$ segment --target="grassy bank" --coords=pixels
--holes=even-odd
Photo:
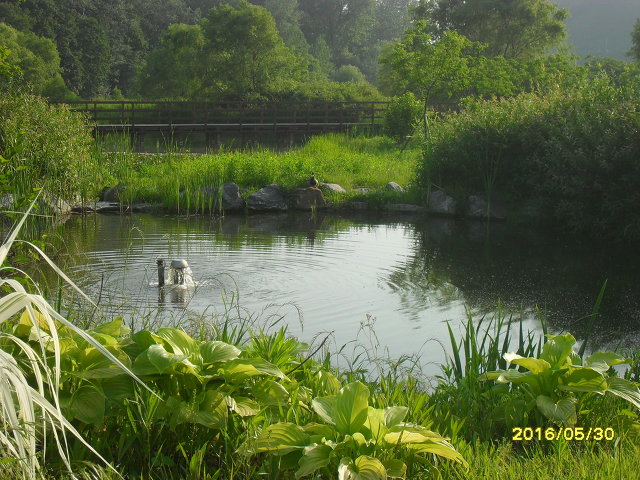
[[[321,182],[338,184],[351,193],[342,198],[350,198],[356,195],[355,187],[365,187],[375,190],[383,190],[387,182],[394,181],[405,187],[412,182],[416,164],[419,156],[419,148],[415,145],[404,150],[387,137],[368,138],[334,134],[313,137],[303,146],[283,153],[261,148],[250,151],[224,151],[214,154],[193,155],[177,152],[150,154],[96,152],[100,164],[105,165],[105,185],[123,184],[122,199],[126,203],[149,202],[161,203],[170,209],[185,208],[188,201],[192,211],[206,210],[208,203],[207,188],[216,187],[226,182],[235,182],[242,188],[254,191],[266,185],[275,183],[287,190],[305,186],[312,171]]]

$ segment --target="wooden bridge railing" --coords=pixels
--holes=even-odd
[[[181,101],[136,102],[128,101],[72,101],[67,103],[73,110],[87,113],[91,122],[100,130],[111,128],[191,127],[203,129],[230,126],[260,126],[347,125],[380,125],[389,102],[345,102],[311,101],[256,102],[236,101],[211,102]]]

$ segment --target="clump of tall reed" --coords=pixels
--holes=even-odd
[[[0,159],[0,194],[9,193],[13,195],[16,202],[26,199],[26,207],[34,194],[34,189],[40,189],[44,184],[47,202],[55,204],[58,199],[71,200],[93,198],[101,186],[101,178],[104,173],[91,153],[93,139],[85,118],[62,105],[50,105],[44,98],[25,93],[12,93],[3,97],[0,107]]]

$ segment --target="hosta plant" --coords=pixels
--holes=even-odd
[[[289,392],[277,380],[285,379],[284,374],[274,365],[258,357],[242,358],[241,350],[234,346],[220,341],[198,341],[179,329],[163,327],[154,332],[142,330],[132,335],[129,328],[124,325],[120,317],[88,331],[109,353],[129,368],[164,401],[159,404],[154,420],[168,423],[171,428],[184,423],[199,424],[209,428],[221,429],[225,424],[229,410],[243,417],[254,415],[266,406],[287,404]],[[124,413],[125,404],[121,401],[134,398],[134,381],[121,369],[115,366],[73,329],[61,324],[54,324],[62,355],[60,387],[63,409],[69,418],[101,427],[106,414],[119,415]],[[14,329],[15,335],[28,343],[38,339],[47,343],[53,334],[51,328],[40,315],[36,315],[37,325],[30,316],[23,315]]]
[[[571,425],[576,423],[577,419],[576,405],[583,395],[603,395],[609,393],[622,398],[637,408],[640,408],[640,392],[637,385],[632,382],[608,373],[611,367],[620,364],[629,363],[629,360],[613,352],[596,352],[582,360],[573,348],[576,342],[574,337],[569,333],[561,335],[548,335],[539,358],[530,357],[526,358],[514,353],[505,354],[504,359],[516,367],[487,373],[480,378],[487,380],[494,380],[499,384],[512,385],[507,391],[514,397],[511,404],[501,405],[502,409],[511,411],[513,424],[524,425],[531,412],[537,412],[550,421],[560,424]]]
[[[429,463],[430,454],[465,464],[465,460],[445,438],[420,425],[404,422],[408,409],[402,406],[396,406],[379,409],[369,405],[370,390],[363,384],[357,381],[345,385],[337,394],[314,398],[312,407],[318,418],[319,422],[301,426],[293,423],[276,423],[266,426],[257,437],[247,440],[238,451],[243,454],[250,455],[266,452],[280,459],[279,469],[295,469],[295,477],[299,478],[318,473],[327,478],[336,476],[341,480],[406,478],[408,462]]]

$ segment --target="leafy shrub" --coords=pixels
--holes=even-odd
[[[54,198],[72,199],[80,195],[86,198],[91,190],[98,187],[95,183],[97,170],[90,153],[93,140],[84,118],[61,105],[51,105],[41,97],[28,94],[10,94],[0,102],[0,156],[6,160],[2,165],[2,173],[10,178],[9,186],[12,193],[22,196],[29,196],[34,188],[45,187],[46,193]]]
[[[536,200],[557,223],[576,231],[601,235],[638,237],[640,233],[640,216],[637,209],[640,197],[640,102],[632,90],[613,86],[605,76],[567,90],[558,89],[546,94],[527,93],[508,100],[468,101],[464,110],[434,125],[429,139],[424,148],[423,162],[418,169],[418,182],[425,189],[434,184],[458,195],[483,191],[487,193],[501,192],[518,207],[523,207],[528,201]]]
[[[414,126],[421,114],[422,108],[420,103],[410,91],[401,96],[394,98],[385,113],[383,129],[384,134],[393,138],[399,141],[412,134]]]
[[[358,68],[358,67],[351,65],[344,65],[339,68],[336,71],[332,76],[333,80],[337,82],[366,82],[366,78]]]

